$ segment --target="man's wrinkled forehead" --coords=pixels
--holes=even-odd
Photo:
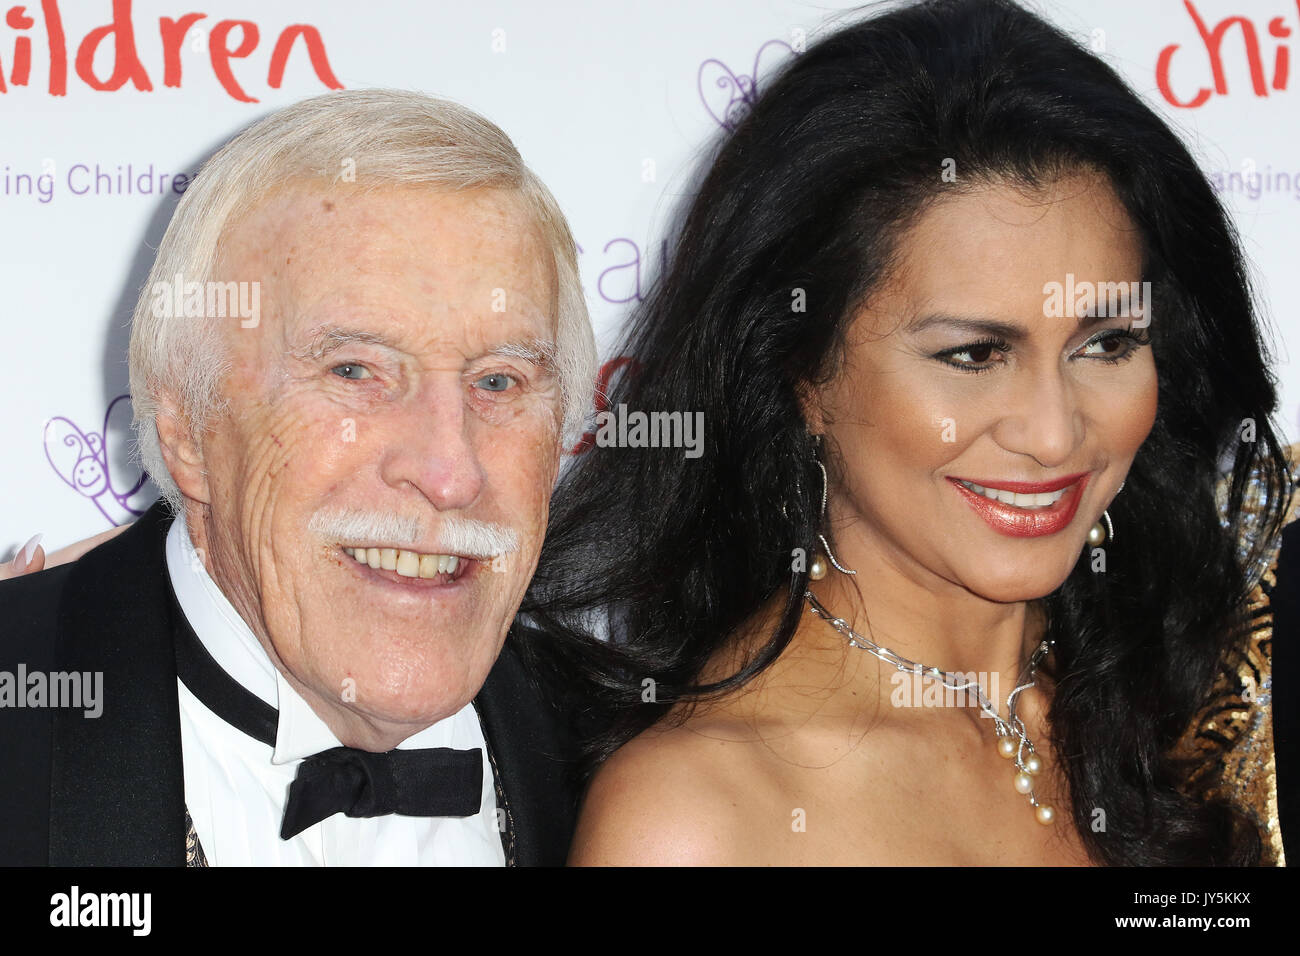
[[[524,358],[544,367],[552,367],[556,352],[556,324],[553,317],[531,307],[507,316],[468,305],[458,308],[448,302],[396,301],[394,297],[376,301],[372,297],[355,295],[351,288],[336,298],[307,298],[286,300],[278,327],[272,330],[279,347],[300,357],[318,360],[346,352],[351,345],[440,361],[455,356],[470,359],[490,353]]]
[[[450,193],[426,189],[382,188],[364,192],[300,185],[268,197],[235,224],[223,245],[220,276],[263,282],[263,311],[272,318],[284,346],[314,350],[339,340],[341,332],[367,332],[402,350],[417,353],[459,342],[472,351],[487,351],[507,343],[531,342],[544,351],[554,345],[558,291],[553,258],[539,230],[515,194],[497,190]],[[323,329],[336,329],[328,341],[317,341]]]

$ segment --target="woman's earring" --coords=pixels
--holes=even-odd
[[[826,560],[822,559],[822,554],[815,554],[810,564],[809,575],[812,580],[821,580],[827,575],[826,559],[837,570],[847,575],[857,575],[856,570],[848,569],[841,565],[834,555],[823,533],[819,533],[818,538],[822,545]],[[826,470],[820,459],[815,457],[815,461],[821,471],[823,479],[823,492],[821,510],[821,518],[824,520],[828,497],[828,480]]]
[[[1088,544],[1096,548],[1109,539],[1113,542],[1114,538],[1113,526],[1107,510],[1103,512],[1104,528],[1102,521],[1098,521],[1089,531],[1088,536]]]
[[[1113,525],[1107,509],[1103,511],[1102,519],[1097,522],[1088,532],[1088,542],[1090,546],[1097,547],[1109,539],[1113,544],[1114,538]],[[1126,482],[1126,478],[1116,491],[1116,498],[1122,492]]]
[[[826,576],[827,570],[827,566],[825,561],[820,553],[815,553],[809,566],[809,576],[811,580],[818,581],[822,580]]]

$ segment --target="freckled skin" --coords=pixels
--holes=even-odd
[[[271,198],[228,232],[217,271],[222,280],[261,281],[262,322],[254,329],[230,327],[222,394],[229,407],[201,438],[202,471],[176,478],[189,501],[187,517],[209,570],[284,674],[344,743],[382,751],[466,705],[484,683],[535,568],[559,461],[560,401],[554,374],[524,359],[486,354],[503,343],[556,338],[557,283],[549,247],[514,195],[493,190],[441,193],[418,189],[358,189],[302,185]],[[522,544],[499,573],[481,564],[461,598],[395,595],[357,577],[348,557],[306,530],[312,514],[324,507],[376,509],[421,519],[432,536],[444,515],[454,514],[515,528]],[[389,343],[353,342],[324,357],[313,357],[311,331],[325,323],[382,335]],[[490,374],[509,376],[510,388],[497,391],[483,385]],[[342,700],[346,678],[355,681],[356,701]],[[506,311],[493,311],[494,292],[505,292]]]

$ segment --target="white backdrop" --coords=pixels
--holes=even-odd
[[[411,88],[459,100],[502,125],[565,208],[580,246],[584,281],[605,357],[619,324],[659,260],[663,229],[701,157],[764,74],[841,18],[847,4],[757,0],[657,0],[653,3],[513,0],[450,2],[260,0],[34,0],[0,20],[0,271],[5,401],[0,419],[0,558],[40,530],[51,549],[129,519],[154,497],[130,459],[125,351],[129,312],[177,197],[177,177],[193,175],[204,157],[238,130],[277,107],[327,90],[331,84]],[[1300,438],[1300,372],[1288,360],[1300,342],[1300,321],[1290,295],[1300,203],[1300,83],[1290,75],[1291,46],[1300,36],[1300,5],[1286,0],[1046,0],[1035,8],[1093,46],[1177,126],[1226,199],[1245,240],[1262,304],[1278,333],[1283,429]],[[1211,34],[1222,25],[1217,91]],[[272,86],[278,58],[283,80]]]

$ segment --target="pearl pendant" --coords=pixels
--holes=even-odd
[[[1043,769],[1043,763],[1040,757],[1036,754],[1030,754],[1024,761],[1024,770],[1030,774],[1038,774]]]
[[[1039,823],[1045,825],[1051,825],[1055,820],[1056,815],[1054,808],[1045,804],[1041,804],[1036,807],[1036,817]]]
[[[1003,736],[998,739],[997,745],[999,754],[1004,758],[1011,758],[1018,752],[1018,742],[1014,737],[1008,736]]]
[[[1089,545],[1096,547],[1101,545],[1106,539],[1106,531],[1104,525],[1099,521],[1089,530],[1087,538]]]
[[[824,556],[819,553],[815,553],[809,566],[809,578],[815,581],[819,581],[826,577],[827,571],[827,565]]]
[[[1022,794],[1028,794],[1032,791],[1033,785],[1032,779],[1028,773],[1023,772],[1019,772],[1015,775],[1014,782],[1015,789]]]

